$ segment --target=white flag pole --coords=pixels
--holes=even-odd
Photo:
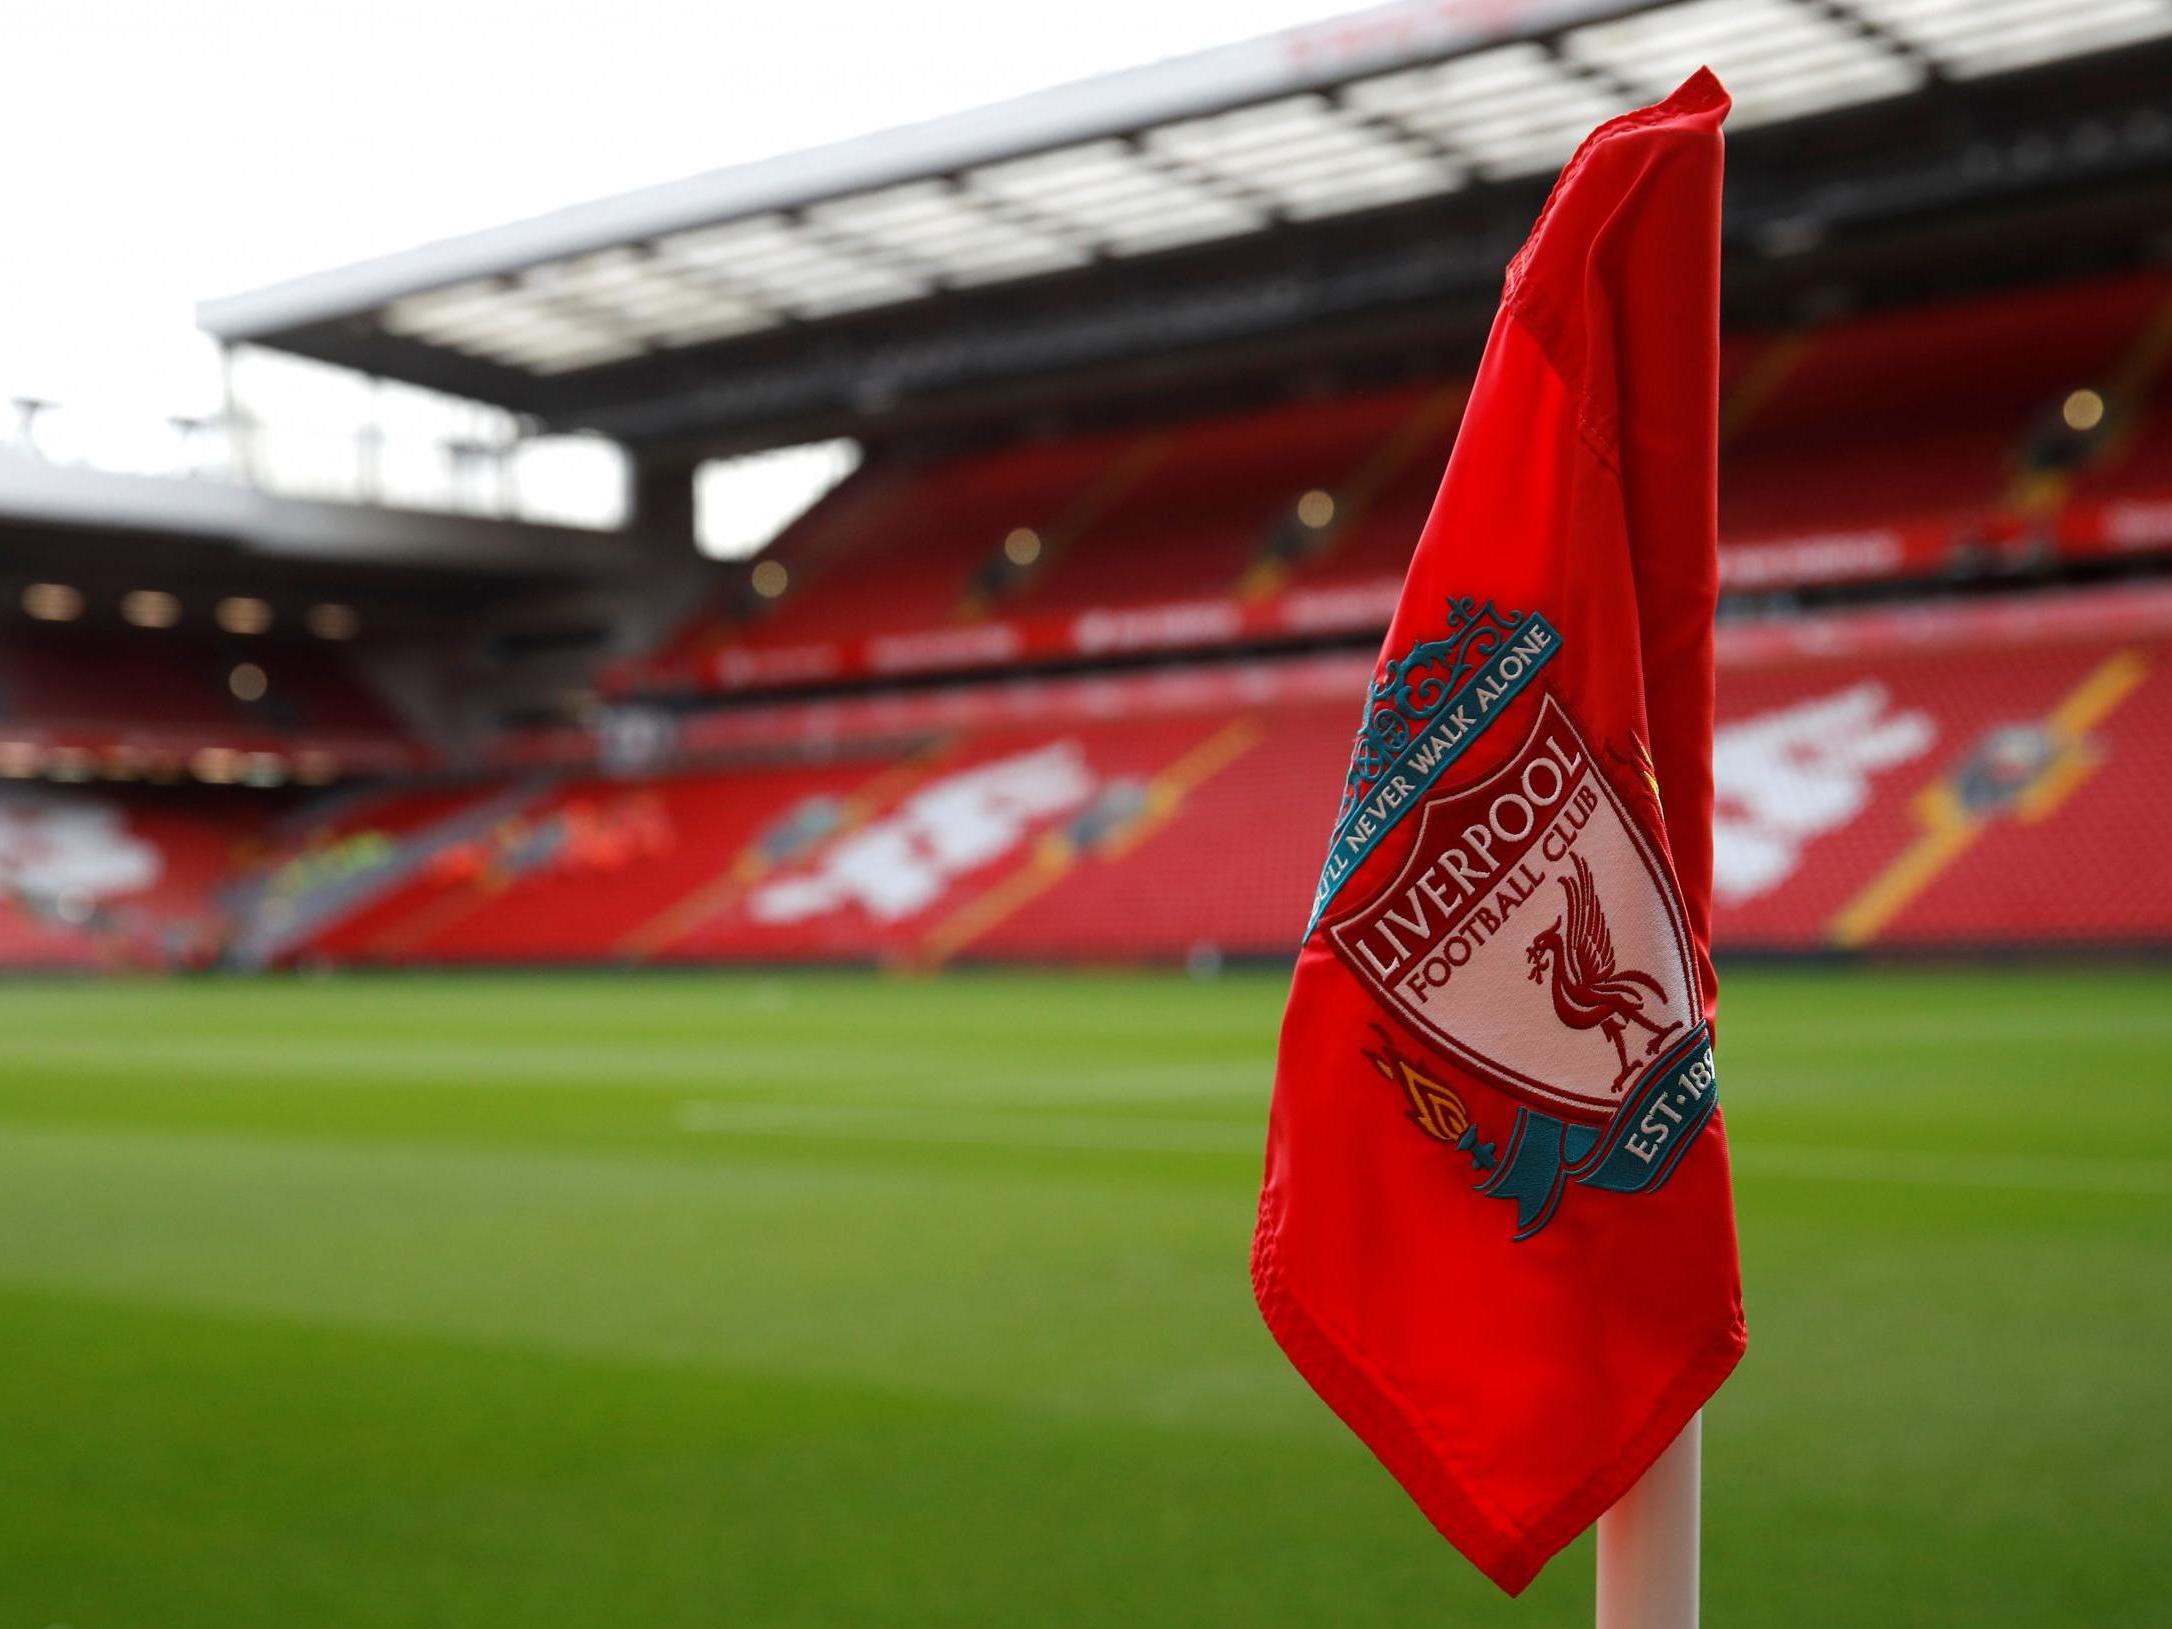
[[[1638,1481],[1598,1522],[1596,1629],[1696,1629],[1699,1614],[1701,1411]]]

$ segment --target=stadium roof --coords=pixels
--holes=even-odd
[[[1427,210],[1437,240],[1446,206],[1543,177],[1597,119],[1661,95],[1700,61],[1716,66],[1736,97],[1735,134],[1969,85],[2172,35],[2169,0],[1414,0],[876,135],[660,186],[204,304],[199,317],[220,340],[275,346],[638,440],[682,436],[794,409],[773,381],[825,340],[919,311],[917,332],[1013,292],[1127,285],[1163,261]],[[768,369],[771,387],[734,398],[718,379]]]
[[[425,512],[278,495],[240,483],[117,473],[0,456],[0,537],[19,548],[35,537],[77,538],[73,551],[80,555],[82,533],[139,543],[202,543],[222,545],[269,563],[332,564],[351,570],[357,563],[547,577],[605,577],[625,570],[625,544],[618,534],[473,515]]]

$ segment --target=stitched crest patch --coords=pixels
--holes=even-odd
[[[1559,646],[1543,618],[1458,602],[1450,636],[1388,666],[1374,693],[1336,840],[1358,858],[1410,820],[1417,829],[1404,865],[1354,905],[1337,899],[1353,866],[1322,881],[1327,944],[1410,1034],[1513,1101],[1499,1157],[1480,1108],[1458,1105],[1453,1145],[1471,1156],[1481,1193],[1517,1202],[1520,1239],[1545,1226],[1570,1182],[1625,1193],[1656,1188],[1672,1171],[1716,1104],[1716,1082],[1690,935],[1670,868],[1603,771],[1588,740],[1560,701],[1541,689],[1517,751],[1486,775],[1459,781],[1451,771],[1466,746],[1499,718]],[[1411,675],[1431,667],[1424,716],[1393,728],[1382,744],[1377,705],[1384,695],[1411,695]],[[1641,743],[1631,740],[1617,753],[1645,764]],[[1412,1103],[1444,1103],[1445,1086]],[[1420,1074],[1397,1075],[1409,1094]]]

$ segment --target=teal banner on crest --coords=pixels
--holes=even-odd
[[[1386,700],[1407,726],[1408,739],[1372,780],[1369,789],[1344,811],[1333,834],[1304,936],[1309,937],[1332,900],[1374,849],[1560,649],[1558,635],[1542,616],[1532,613],[1504,621],[1507,630],[1491,651],[1447,697],[1419,715],[1404,700],[1411,685],[1394,688],[1399,672],[1424,653],[1425,647],[1391,667]],[[1382,685],[1368,701],[1368,730],[1373,726],[1371,710],[1382,705]]]
[[[1546,1226],[1568,1182],[1623,1194],[1647,1191],[1662,1186],[1712,1113],[1718,1097],[1709,1026],[1700,1025],[1645,1074],[1604,1129],[1569,1122],[1532,1109],[1519,1109],[1505,1157],[1478,1190],[1486,1195],[1516,1202],[1519,1240]]]

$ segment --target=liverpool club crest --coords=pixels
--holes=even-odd
[[[1403,866],[1359,903],[1324,914],[1324,932],[1335,953],[1412,1034],[1517,1105],[1502,1155],[1480,1169],[1480,1191],[1518,1202],[1520,1238],[1543,1227],[1570,1182],[1630,1193],[1657,1186],[1673,1168],[1716,1101],[1711,1054],[1689,932],[1669,865],[1614,788],[1574,720],[1551,694],[1540,693],[1518,748],[1497,768],[1465,783],[1440,774],[1397,813],[1417,826]]]
[[[1328,937],[1343,960],[1422,1036],[1526,1102],[1586,1122],[1608,1118],[1649,1059],[1701,1020],[1688,937],[1670,877],[1595,764],[1589,747],[1559,704],[1546,695],[1518,752],[1479,782],[1435,794],[1417,812],[1418,836],[1403,869],[1371,900],[1327,924]]]

